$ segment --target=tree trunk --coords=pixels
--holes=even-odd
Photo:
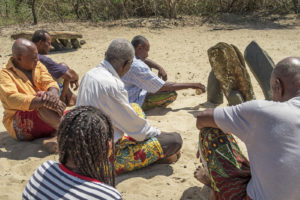
[[[293,2],[295,9],[295,13],[298,14],[299,12],[298,4],[299,4],[298,0],[293,0]]]
[[[31,4],[33,19],[33,24],[36,25],[37,23],[37,18],[35,10],[35,0],[32,0]]]
[[[8,4],[7,0],[5,2],[5,17],[8,18],[9,13]]]

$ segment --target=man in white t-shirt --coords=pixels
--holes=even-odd
[[[209,181],[205,181],[205,173],[198,173],[198,180],[208,183],[213,188],[212,198],[239,199],[270,199],[274,200],[289,199],[299,199],[300,193],[300,175],[299,171],[300,159],[300,58],[296,57],[289,57],[279,62],[274,69],[271,78],[271,85],[273,101],[255,100],[231,107],[208,109],[198,114],[197,119],[197,128],[201,130],[200,137],[200,151],[201,159],[208,172]],[[249,163],[239,149],[233,137],[228,133],[232,133],[243,141],[246,145],[249,158]]]

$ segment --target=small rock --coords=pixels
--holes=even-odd
[[[187,168],[186,164],[185,166],[184,164],[184,168]]]

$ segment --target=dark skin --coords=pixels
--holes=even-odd
[[[150,50],[150,44],[147,40],[144,44],[139,44],[135,49],[135,54],[136,58],[143,60],[150,68],[153,68],[158,70],[158,74],[165,82],[167,79],[167,74],[163,68],[159,65],[153,61],[149,59],[147,59],[149,50]],[[168,80],[165,84],[158,92],[170,92],[185,89],[198,89],[202,91],[203,92],[205,92],[205,87],[203,84],[199,83],[182,83],[168,82]]]
[[[65,104],[59,100],[58,93],[58,88],[50,87],[47,91],[43,92],[42,91],[38,92],[36,96],[32,101],[29,108],[31,110],[37,110],[41,119],[46,122],[55,129],[59,129],[58,128],[60,121],[60,119],[65,109]],[[23,39],[19,39],[15,41],[13,52],[13,60],[14,66],[23,72],[28,78],[31,82],[34,87],[34,81],[33,72],[36,66],[38,61],[37,52],[36,46],[31,42],[27,40]],[[32,140],[29,135],[23,139],[26,140]]]
[[[61,100],[65,102],[68,106],[72,106],[75,105],[76,101],[76,97],[69,88],[69,86],[76,91],[77,90],[79,86],[79,81],[78,83],[79,78],[78,74],[72,69],[67,66],[66,64],[62,63],[59,64],[66,66],[64,67],[67,67],[67,71],[62,76],[65,82],[64,81],[64,85],[67,85],[68,87],[65,86],[64,88],[65,92],[61,92],[64,94],[61,96]],[[46,53],[47,55],[50,50],[51,46],[51,37],[50,35],[46,33],[45,35],[46,37],[46,41],[41,41],[43,40],[38,41],[36,44],[39,54],[45,55]]]
[[[300,97],[300,70],[295,73],[286,73],[285,76],[280,66],[288,66],[293,65],[300,69],[300,58],[296,57],[289,57],[279,62],[275,67],[272,73],[270,82],[272,93],[272,100],[279,102],[285,102],[295,97]],[[206,110],[198,113],[196,125],[199,130],[206,127],[219,128],[214,120],[214,109],[206,109]],[[215,199],[214,193],[211,193],[210,199]],[[202,177],[195,177],[199,180],[203,179],[203,175]],[[199,158],[199,150],[197,153],[197,158]]]

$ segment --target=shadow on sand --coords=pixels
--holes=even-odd
[[[205,102],[193,107],[185,107],[176,109],[168,108],[155,108],[151,110],[145,112],[146,116],[162,116],[168,113],[169,112],[176,112],[184,110],[195,116],[196,116],[199,111],[200,108],[205,109],[210,108],[214,108],[218,105],[213,104],[209,102]]]
[[[0,135],[0,157],[2,158],[6,158],[12,160],[22,160],[26,159],[30,157],[34,157],[41,158],[45,157],[49,155],[44,149],[43,151],[42,143],[43,139],[38,139],[33,141],[25,142],[18,141],[14,139],[6,132],[1,132]]]
[[[116,185],[120,183],[125,180],[132,178],[139,177],[147,179],[150,179],[156,176],[160,175],[165,176],[169,176],[173,174],[173,169],[170,165],[166,164],[154,164],[144,168],[134,171],[119,175],[116,178]]]
[[[201,187],[203,188],[196,186],[192,187],[191,187],[184,191],[180,199],[181,200],[205,200],[209,199],[210,190],[212,190],[209,187],[205,186]]]

